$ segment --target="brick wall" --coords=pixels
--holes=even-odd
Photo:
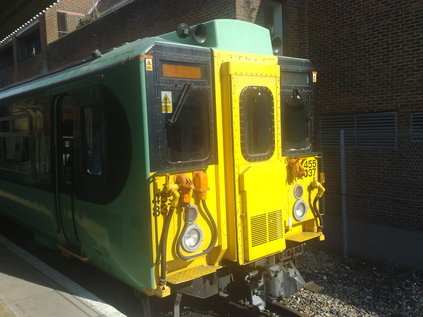
[[[12,78],[10,77],[1,81],[0,86],[6,81],[9,83],[14,81],[18,78],[29,77],[37,74],[46,67],[51,70],[88,56],[95,49],[105,50],[143,37],[156,35],[176,30],[177,23],[184,22],[190,24],[194,24],[218,18],[232,18],[255,23],[259,25],[265,26],[265,0],[200,0],[192,1],[186,0],[174,1],[158,0],[153,2],[146,0],[136,0],[106,15],[59,39],[58,30],[57,12],[64,12],[68,11],[82,14],[88,11],[96,0],[63,0],[45,13],[42,19],[45,23],[44,41],[48,46],[46,50],[42,50],[43,58],[35,57],[30,59],[26,64],[28,68],[22,71],[23,68],[17,65],[13,73],[17,75]],[[305,57],[306,55],[303,49],[306,45],[301,46],[304,41],[305,28],[302,20],[305,14],[301,7],[305,1],[287,0],[274,0],[285,5],[285,55],[299,57]],[[75,28],[79,21],[80,16],[75,15],[68,15],[68,23],[71,30]]]
[[[264,25],[264,1],[258,0],[235,0],[236,8],[236,18],[240,20],[255,23],[259,25]]]
[[[423,93],[421,89],[423,74],[423,2],[419,0],[338,1],[333,0],[308,1],[308,24],[306,32],[309,37],[309,51],[308,56],[314,63],[319,72],[318,95],[318,108],[320,114],[394,111],[398,111],[400,126],[408,128],[410,112],[417,110],[422,111]]]
[[[319,73],[317,87],[317,108],[320,115],[351,113],[365,113],[395,111],[398,115],[397,146],[389,149],[346,147],[346,207],[348,231],[355,234],[349,234],[349,244],[353,254],[391,262],[401,261],[407,265],[415,265],[415,240],[409,238],[423,236],[423,194],[420,189],[423,170],[421,162],[423,143],[412,142],[410,132],[410,112],[423,110],[423,92],[421,88],[423,75],[423,2],[419,0],[373,0],[359,1],[315,0],[303,3],[308,17],[308,22],[301,32],[307,34],[309,41],[308,48],[304,47],[307,57],[311,59]],[[322,147],[327,175],[326,213],[339,220],[341,212],[339,148],[335,147]],[[339,224],[328,225],[328,243],[333,245],[342,240],[342,233],[335,229]],[[383,232],[394,237],[387,248],[385,237],[377,235]],[[349,224],[360,221],[360,226],[353,227]],[[364,237],[374,238],[370,244]],[[402,254],[401,259],[393,254]]]
[[[109,48],[118,46],[125,42],[129,42],[143,37],[157,35],[173,31],[179,23],[184,22],[191,25],[217,18],[235,18],[235,5],[233,1],[220,0],[216,1],[206,0],[191,1],[187,0],[172,1],[158,0],[153,2],[145,0],[138,0],[123,7],[69,34],[64,38],[49,45],[48,54],[49,70],[57,67],[88,56],[95,49],[105,50]]]
[[[51,43],[59,38],[58,32],[58,28],[57,11],[68,12],[68,21],[69,31],[75,30],[77,25],[79,21],[95,4],[96,0],[62,0],[57,4],[50,9],[45,12],[45,19],[47,27],[46,32],[47,43]]]

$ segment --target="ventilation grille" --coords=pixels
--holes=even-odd
[[[273,211],[266,214],[257,215],[250,218],[251,230],[251,243],[252,247],[254,247],[283,238],[283,232],[282,213],[281,209],[276,211]]]
[[[396,148],[397,144],[397,114],[394,112],[385,112],[383,113],[355,114],[349,115],[332,115],[322,116],[320,122],[320,132],[321,142],[323,146],[339,146],[339,139],[340,129],[345,131],[345,146],[364,147],[389,148]]]
[[[412,113],[411,116],[411,127],[412,137],[412,141],[417,142],[423,142],[423,112],[418,112],[420,113]]]
[[[252,243],[252,247],[267,243],[267,233],[266,218],[266,214],[261,214],[263,215],[259,215],[251,217],[251,231],[252,237],[251,241]]]
[[[268,214],[268,236],[269,242],[275,240],[280,239],[283,237],[282,216],[281,211],[274,211],[269,213]]]

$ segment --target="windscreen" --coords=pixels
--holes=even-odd
[[[156,44],[150,53],[152,57],[152,71],[147,71],[148,114],[149,118],[148,125],[149,134],[150,164],[151,171],[174,169],[185,167],[195,168],[210,164],[214,159],[214,127],[211,69],[211,56],[209,50],[176,46],[163,44]]]

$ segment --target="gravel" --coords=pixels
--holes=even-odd
[[[307,246],[304,254],[298,257],[297,267],[306,281],[313,281],[324,288],[321,292],[317,293],[304,289],[292,296],[283,300],[284,304],[309,316],[319,317],[324,316],[348,317],[359,316],[423,316],[423,272],[405,268],[396,265],[379,263],[374,261],[355,258],[345,258],[331,252]]]
[[[410,316],[423,316],[423,272],[409,269],[390,264],[385,264],[363,259],[351,258],[345,259],[337,254],[307,245],[305,253],[297,258],[297,267],[306,281],[312,281],[325,288],[319,293],[304,289],[292,296],[283,300],[284,304],[311,317],[328,317],[381,316],[385,317]],[[42,248],[30,243],[25,248],[44,261],[114,306],[129,316],[139,316],[137,300],[132,295],[132,289],[88,265],[62,257],[57,252]],[[24,247],[23,236],[16,230],[9,230],[6,222],[0,217],[0,232],[4,234],[10,239]]]

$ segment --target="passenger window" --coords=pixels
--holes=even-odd
[[[24,163],[29,161],[29,137],[27,136],[17,136],[15,142],[15,163],[19,164],[20,163]]]
[[[103,171],[102,154],[103,143],[102,130],[102,120],[101,116],[100,107],[96,106],[92,106],[83,108],[84,124],[84,149],[86,154],[85,163],[85,172],[90,175],[94,175],[97,176],[102,175]]]
[[[74,123],[73,112],[71,111],[64,111],[62,114],[62,127],[61,125],[62,131],[62,137],[73,137],[73,127]]]
[[[244,157],[247,161],[260,161],[268,159],[274,154],[274,105],[273,96],[271,92],[268,88],[259,86],[248,86],[241,91],[240,100],[240,115],[241,137],[241,150]]]
[[[10,120],[8,119],[4,120],[1,120],[0,123],[0,133],[9,133],[10,131]]]
[[[29,134],[30,130],[29,117],[20,115],[10,117],[6,119],[2,119],[0,122],[0,168],[5,170],[24,173],[30,172],[30,140]]]
[[[28,133],[29,131],[29,118],[27,117],[20,117],[22,118],[17,118],[12,120],[13,133],[14,132],[21,132]]]

